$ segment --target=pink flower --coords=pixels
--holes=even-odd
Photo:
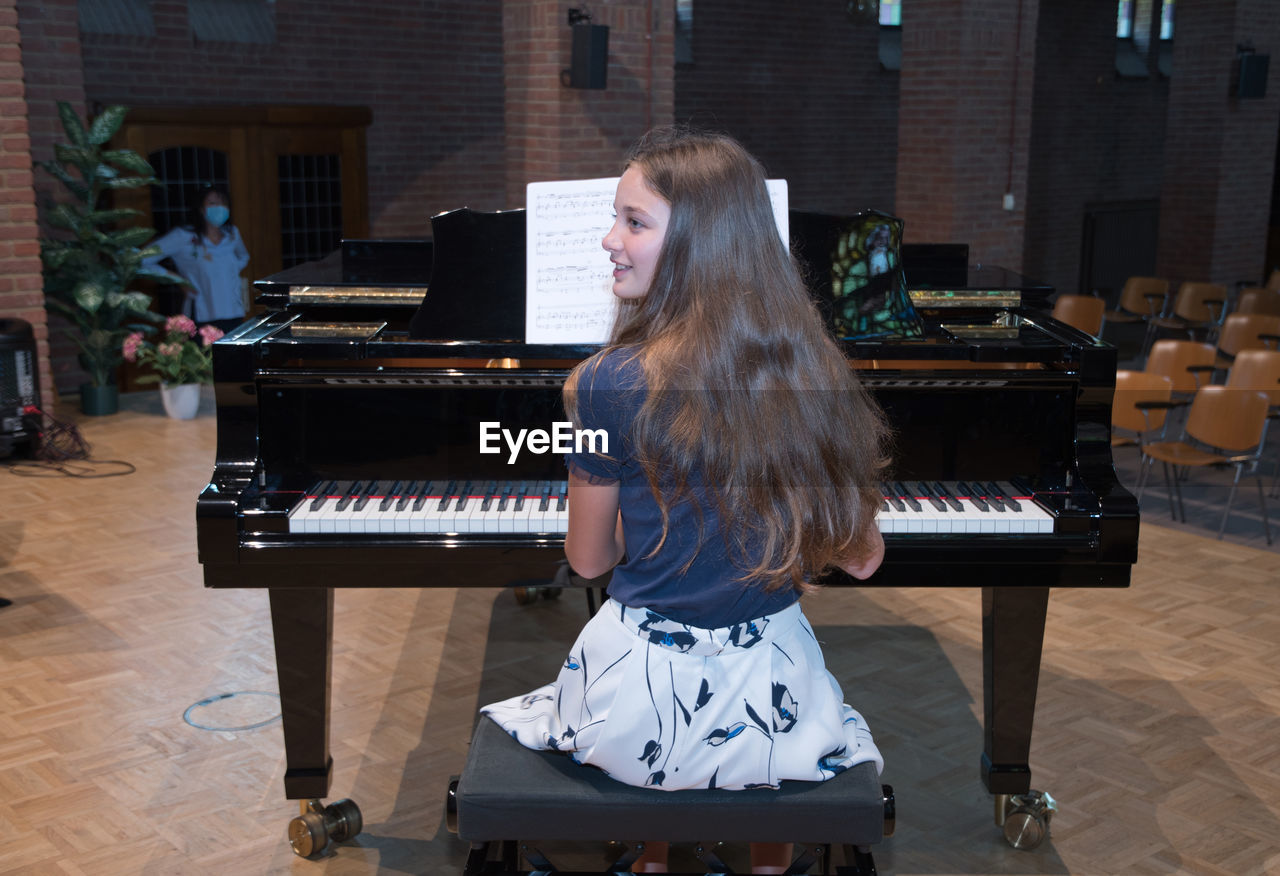
[[[215,326],[211,325],[204,325],[199,330],[199,334],[202,342],[202,346],[208,347],[224,335],[223,331]]]
[[[196,325],[189,317],[180,314],[171,316],[166,320],[165,327],[165,332],[180,332],[190,337],[194,337],[197,332]]]
[[[134,332],[127,336],[123,343],[122,350],[123,356],[126,361],[133,362],[137,361],[137,354],[143,343],[143,335],[139,332]]]
[[[158,356],[166,358],[173,358],[181,356],[182,343],[162,343],[158,344],[156,349]]]

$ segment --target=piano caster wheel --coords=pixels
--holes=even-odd
[[[518,605],[527,605],[535,603],[539,597],[550,600],[559,598],[563,587],[555,586],[523,586],[513,588],[514,597]]]
[[[318,856],[326,850],[331,842],[343,842],[357,835],[363,828],[361,813],[354,801],[345,798],[325,807],[317,800],[307,801],[305,812],[291,820],[288,831],[291,847],[296,855],[306,858]]]
[[[1049,824],[1053,814],[1057,809],[1056,801],[1047,793],[1033,789],[1024,795],[1015,795],[1006,797],[1003,825],[1003,831],[1006,841],[1015,848],[1022,850],[1035,849],[1049,835]]]
[[[457,797],[457,792],[459,781],[459,777],[455,776],[450,779],[448,787],[446,802],[446,827],[449,832],[456,835],[458,828]]]

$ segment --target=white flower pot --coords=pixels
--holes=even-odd
[[[171,418],[185,420],[194,418],[198,411],[200,401],[201,387],[200,383],[193,383],[173,385],[162,383],[160,389],[164,408],[167,415]]]

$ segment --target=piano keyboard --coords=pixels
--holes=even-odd
[[[289,533],[566,533],[568,525],[567,481],[490,481],[486,482],[369,480],[365,481],[333,481],[315,486],[289,513]],[[1053,533],[1055,518],[1005,482],[913,481],[884,484],[884,500],[876,520],[884,534],[1006,534]]]

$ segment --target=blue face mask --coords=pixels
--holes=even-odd
[[[220,227],[228,221],[230,215],[229,210],[226,206],[218,205],[212,205],[205,208],[204,213],[208,222],[215,228]]]

